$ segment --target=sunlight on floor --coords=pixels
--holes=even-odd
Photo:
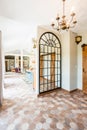
[[[20,97],[21,95],[21,97],[26,94],[33,94],[31,95],[35,94],[35,90],[33,90],[33,83],[28,81],[28,79],[27,79],[25,74],[17,73],[12,73],[10,72],[5,74],[4,85],[5,83],[4,90],[4,97],[5,99],[10,98],[12,99],[16,97]]]

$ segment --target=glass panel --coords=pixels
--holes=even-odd
[[[48,54],[48,60],[50,63],[51,58],[50,54],[49,56]]]
[[[47,58],[47,62],[48,62],[49,56],[48,54],[46,57]]]
[[[54,89],[55,87],[55,82],[53,83],[51,83],[51,89]]]
[[[45,34],[45,35],[47,38],[48,41],[49,39],[49,34]]]
[[[48,49],[48,53],[51,53],[51,47],[49,45]]]
[[[44,39],[41,39],[40,44],[44,45],[45,43]]]
[[[60,48],[58,48],[58,54],[60,54]]]
[[[58,66],[58,62],[56,60],[55,62],[55,68],[59,67]]]
[[[45,55],[44,58],[44,60],[47,60],[47,55]]]
[[[60,67],[60,62],[58,60],[58,67]]]
[[[44,84],[44,91],[47,91],[47,84]]]
[[[58,74],[58,70],[57,72],[58,68],[55,68],[55,74]]]
[[[48,76],[48,82],[50,82],[50,80],[51,76]]]
[[[58,75],[55,75],[55,80],[57,83],[58,79]]]
[[[48,67],[49,69],[51,65],[49,64],[52,62],[48,61],[47,64],[48,62]]]
[[[40,85],[40,92],[41,92],[45,91],[43,89],[43,85]]]
[[[58,55],[55,55],[55,59],[57,62],[58,58]]]
[[[59,49],[55,48],[55,53],[58,54],[58,50]]]
[[[47,74],[47,69],[43,69],[43,75],[46,76]]]
[[[40,45],[40,52],[43,52],[44,49],[42,48],[44,48],[43,45]]]
[[[50,68],[48,68],[48,75],[50,75]]]
[[[48,77],[44,78],[44,84],[47,84],[47,78]]]
[[[52,82],[56,81],[55,80],[55,75],[52,75],[51,78],[52,78]]]
[[[58,75],[58,82],[60,79],[60,75]]]
[[[43,68],[47,68],[47,61],[43,61]],[[45,58],[45,60],[46,60],[46,59]]]
[[[58,55],[58,60],[60,60],[60,55]]]
[[[44,51],[46,54],[47,52],[47,46],[45,46]]]
[[[40,69],[40,76],[43,76],[43,69]]]
[[[43,59],[44,61],[43,56],[43,55],[40,55],[40,61],[41,63]]]
[[[51,68],[55,69],[53,68],[55,68],[55,63],[54,59],[50,62],[54,62],[54,64],[51,64]]]
[[[48,90],[51,90],[51,84],[49,82],[48,86]]]
[[[59,41],[56,41],[56,47],[60,47]]]
[[[40,84],[43,84],[44,82],[42,77],[40,77]]]
[[[58,87],[60,87],[60,81],[58,81]]]
[[[43,35],[43,38],[45,42],[45,45],[47,43],[47,39],[46,35]]]
[[[55,52],[55,48],[53,46],[52,49],[52,53]]]
[[[54,35],[53,37],[53,41],[55,42],[56,41],[56,37]]]
[[[58,82],[55,82],[55,88],[59,87],[58,86]]]
[[[60,68],[58,68],[58,74],[60,74]]]

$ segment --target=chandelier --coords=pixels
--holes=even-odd
[[[56,18],[57,24],[57,26],[53,21],[51,25],[51,26],[58,31],[63,30],[69,30],[69,28],[71,28],[75,27],[75,26],[77,22],[75,18],[75,13],[72,11],[70,16],[72,17],[68,20],[66,19],[65,10],[65,0],[61,0],[63,1],[63,14],[61,18],[60,17],[58,14]]]

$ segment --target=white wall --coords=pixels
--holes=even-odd
[[[63,33],[62,36],[62,88],[67,89],[65,90],[71,91],[77,89],[77,44],[75,43],[75,39],[76,33],[74,33],[70,31]]]
[[[62,49],[62,88],[68,90],[69,92],[70,88],[70,50],[69,37],[69,32],[66,32],[62,34],[62,39],[61,43]]]
[[[78,77],[77,75],[78,79],[77,85],[78,89],[81,89],[82,91],[82,85],[83,87],[82,82],[82,49],[81,45],[83,44],[87,44],[87,34],[85,33],[81,33],[83,34],[77,34],[82,36],[82,42],[77,45],[78,54],[78,58],[77,63],[78,61],[78,67],[77,71]]]
[[[77,44],[75,42],[75,38],[76,34],[70,31],[66,32],[65,31],[62,35],[62,88],[67,90],[70,91],[71,91],[77,88]]]
[[[76,33],[70,32],[70,44],[69,42],[70,46],[70,91],[76,89],[77,87],[77,45],[75,41],[75,39]]]
[[[2,104],[2,100],[3,90],[3,61],[2,48],[3,50],[2,45],[2,36],[0,31],[0,106]]]

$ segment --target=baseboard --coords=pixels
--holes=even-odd
[[[60,89],[61,91],[61,88],[56,88],[56,89],[45,92],[41,93],[37,95],[38,97],[41,96],[54,92]]]
[[[71,93],[75,91],[80,90],[78,89],[70,90],[70,91],[63,88],[58,88],[56,89],[51,91],[45,92],[42,93],[37,95],[38,97],[41,96],[54,92],[59,89],[62,90],[64,90],[66,92]]]
[[[63,88],[60,88],[63,90],[70,93],[76,91],[80,89],[75,88],[77,89],[71,90],[70,91]]]
[[[68,91],[70,92],[70,93],[78,90],[79,89],[75,89],[73,90]]]

